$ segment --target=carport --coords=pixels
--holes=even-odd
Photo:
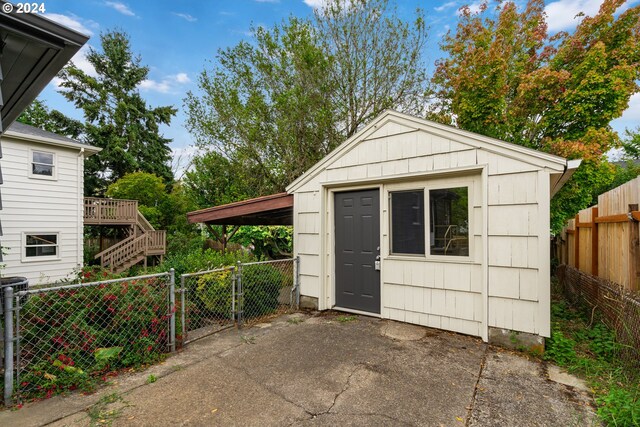
[[[282,225],[289,226],[293,225],[293,196],[286,193],[278,193],[198,210],[187,213],[188,223],[202,223],[207,227],[217,240],[221,242],[225,251],[228,242],[242,225]],[[222,233],[212,227],[214,225],[222,225]]]

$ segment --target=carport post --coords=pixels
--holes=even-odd
[[[13,388],[14,382],[13,374],[14,372],[14,360],[13,313],[13,299],[14,295],[12,287],[6,287],[4,290],[4,356],[5,363],[4,376],[4,403],[5,407],[10,407],[12,403]]]
[[[170,311],[170,343],[171,353],[175,352],[176,347],[175,342],[176,331],[175,330],[175,316],[176,312],[175,299],[175,272],[174,268],[170,268],[170,284],[169,289]]]

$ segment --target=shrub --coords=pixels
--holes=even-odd
[[[274,312],[278,306],[278,298],[284,282],[284,275],[276,268],[267,264],[256,264],[243,267],[242,274],[242,289],[244,296],[244,305],[243,310],[246,317],[256,317]]]
[[[226,266],[236,265],[237,261],[246,262],[255,261],[255,257],[248,253],[241,251],[229,252],[223,253],[209,249],[204,251],[199,247],[195,248],[193,247],[186,250],[173,253],[168,256],[163,263],[158,266],[155,270],[161,272],[169,271],[170,268],[174,268],[177,276],[183,274],[209,270]]]
[[[166,283],[162,279],[153,278],[140,281],[133,280],[112,284],[102,284],[89,287],[62,290],[32,295],[22,309],[20,318],[21,340],[21,352],[23,367],[20,387],[25,397],[47,397],[59,392],[76,389],[87,389],[91,384],[109,373],[125,367],[137,367],[159,361],[168,349],[167,321],[169,317]]]
[[[198,298],[211,314],[221,317],[227,317],[231,314],[232,301],[231,278],[232,270],[223,270],[202,275],[197,279],[196,288],[196,294]]]

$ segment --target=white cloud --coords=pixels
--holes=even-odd
[[[194,157],[204,154],[205,150],[200,149],[194,146],[188,146],[186,147],[172,148],[172,169],[177,180],[181,180],[186,172],[191,168]]]
[[[323,6],[325,2],[325,0],[304,0],[304,3],[310,7],[311,7],[315,9],[319,8]]]
[[[545,8],[547,19],[549,33],[553,34],[559,31],[568,30],[576,26],[583,18],[575,16],[582,12],[588,16],[593,16],[598,12],[603,0],[559,0],[548,4]]]
[[[471,14],[476,14],[481,11],[482,2],[475,2],[477,3],[472,3],[467,5],[468,8]],[[461,10],[459,10],[455,13],[458,15],[460,15],[461,14]]]
[[[141,82],[139,86],[141,90],[163,93],[175,93],[179,91],[177,86],[192,83],[187,73],[182,72],[177,74],[168,76],[160,80],[147,79]]]
[[[197,20],[197,18],[192,16],[192,15],[185,13],[180,13],[174,12],[174,15],[184,19],[189,22],[196,22]]]
[[[186,73],[179,73],[175,75],[175,78],[176,82],[183,84],[190,83],[191,81],[191,80]]]
[[[439,6],[435,7],[434,8],[435,11],[440,12],[445,10],[456,6],[457,5],[457,1],[453,0],[455,1],[449,1]]]
[[[628,108],[623,112],[621,117],[612,121],[611,126],[618,132],[622,135],[625,129],[633,129],[637,128],[640,123],[640,93],[636,93],[630,97]]]
[[[110,1],[106,1],[105,4],[106,5],[114,9],[120,13],[127,16],[136,16],[136,14],[125,4],[120,2]]]
[[[51,13],[48,13],[43,16],[59,24],[86,35],[93,35],[93,32],[82,23],[80,18],[74,15],[67,15]]]

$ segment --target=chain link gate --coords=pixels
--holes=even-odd
[[[181,334],[176,340],[185,344],[236,325],[240,327],[247,324],[254,324],[276,315],[296,310],[299,304],[299,257],[290,259],[245,263],[239,263],[234,266],[181,275],[180,282],[178,310],[180,311]]]

